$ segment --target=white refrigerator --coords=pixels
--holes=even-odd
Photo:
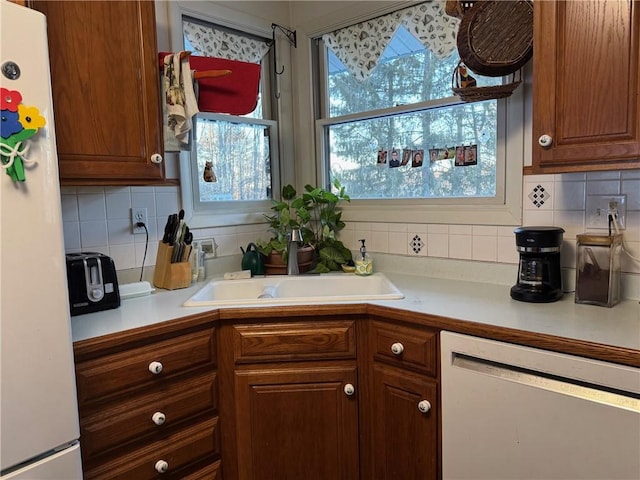
[[[4,0],[0,0],[0,79],[2,111],[2,134],[0,140],[0,277],[0,479],[43,480],[47,479],[74,480],[82,478],[79,438],[79,429],[64,250],[60,194],[45,17],[40,13]]]

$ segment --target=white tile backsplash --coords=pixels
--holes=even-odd
[[[79,218],[80,222],[87,221],[95,222],[100,221],[104,222],[107,218],[106,211],[106,202],[104,193],[89,193],[78,195],[78,204]]]
[[[640,179],[630,179],[628,180],[622,180],[621,189],[621,194],[626,194],[626,205],[628,210],[640,210]]]
[[[449,258],[449,238],[448,234],[444,233],[428,233],[427,236],[427,250],[428,256],[433,257]]]
[[[472,247],[473,239],[472,235],[460,234],[454,234],[449,235],[449,258],[462,259],[472,259]]]
[[[406,229],[406,223],[405,226],[405,231],[389,231],[389,253],[399,255],[408,255],[408,245]],[[397,225],[395,224],[389,224],[392,225]]]
[[[620,194],[620,180],[597,180],[593,181],[588,179],[586,185],[586,195]]]
[[[149,242],[145,266],[154,265],[158,242],[168,215],[180,210],[180,191],[178,187],[65,187],[61,188],[65,245],[67,251],[94,250],[113,256],[118,269],[139,268],[142,264],[146,240],[145,235],[132,235],[130,225],[130,207],[143,207],[148,209]],[[577,173],[525,176],[523,180],[523,225],[530,226],[554,225],[565,229],[563,249],[561,256],[564,269],[575,268],[575,235],[585,232],[585,197],[592,194],[627,194],[627,228],[623,232],[626,249],[636,257],[640,257],[640,170]],[[346,228],[338,235],[347,247],[355,251],[359,249],[361,238],[365,238],[368,251],[412,257],[418,256],[445,259],[461,259],[504,264],[517,264],[518,260],[514,239],[513,226],[438,224],[363,222],[348,222]],[[194,233],[195,238],[215,238],[218,256],[236,255],[251,242],[269,237],[264,224],[197,229]],[[640,277],[640,263],[623,253],[622,268],[629,278]],[[533,190],[541,186],[548,196],[542,205],[536,206],[530,195]]]
[[[586,185],[584,181],[556,181],[554,184],[554,194],[556,202],[555,210],[585,210],[585,201],[586,195],[585,191]]]
[[[80,237],[82,248],[88,247],[93,248],[104,245],[109,246],[108,240],[107,225],[105,220],[97,220],[95,221],[80,221]]]

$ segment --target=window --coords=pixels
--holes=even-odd
[[[270,200],[272,187],[271,176],[271,158],[270,137],[277,137],[277,124],[273,121],[250,118],[235,118],[231,120],[226,115],[201,113],[197,116],[196,131],[193,143],[191,159],[198,167],[192,170],[192,185],[197,185],[197,209],[206,208],[207,204],[219,202],[240,202]]]
[[[202,111],[195,116],[190,151],[181,155],[181,176],[186,185],[182,192],[186,212],[191,214],[190,224],[194,226],[211,226],[254,221],[262,221],[261,213],[268,209],[273,191],[278,189],[278,127],[277,122],[269,118],[270,106],[269,83],[263,80],[260,84],[257,103],[252,111],[231,114]],[[222,58],[248,63],[268,64],[265,57],[269,50],[269,40],[189,17],[183,17],[184,48],[195,55]],[[269,77],[261,74],[260,79]]]
[[[338,179],[353,200],[348,215],[351,220],[419,222],[516,224],[520,221],[521,189],[523,106],[521,92],[509,99],[465,103],[452,94],[452,75],[459,61],[455,46],[429,43],[408,19],[423,19],[426,29],[441,31],[440,38],[448,38],[450,16],[441,24],[437,23],[441,1],[415,6],[326,34],[316,40],[320,94],[317,125],[318,153],[322,160],[319,173],[327,185]],[[481,77],[470,72],[481,86],[495,85],[504,79]],[[367,43],[372,36],[387,37],[387,42]],[[353,50],[353,38],[363,44]],[[479,215],[478,204],[488,207]],[[356,59],[365,50],[366,57]]]

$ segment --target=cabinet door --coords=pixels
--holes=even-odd
[[[640,168],[640,76],[638,71],[640,59],[640,2],[629,0],[592,0],[588,1],[546,1],[534,2],[533,173],[543,173]],[[550,137],[550,146],[542,147],[539,142],[543,134]]]
[[[354,367],[289,367],[285,369],[267,369],[236,372],[236,413],[238,472],[238,480],[353,480],[358,478],[358,427],[356,371]],[[355,392],[352,396],[345,393],[344,388],[348,383],[356,386]]]
[[[373,368],[372,417],[374,479],[379,480],[434,480],[438,478],[438,406],[436,382],[424,376],[384,366],[376,363]]]
[[[164,177],[164,165],[151,162],[152,154],[162,154],[162,113],[160,101],[154,2],[148,1],[31,1],[32,6],[46,15],[47,19],[53,98],[60,177],[63,184],[122,184],[131,185],[160,182]]]

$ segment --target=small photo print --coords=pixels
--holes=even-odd
[[[443,149],[440,149],[439,158],[443,160],[449,160],[454,159],[456,147],[447,147]]]
[[[379,166],[386,165],[387,163],[387,159],[388,151],[385,149],[380,149],[379,151],[378,149],[377,159],[377,163]]]
[[[412,165],[410,166],[415,167],[421,167],[423,164],[423,160],[424,150],[420,149],[418,150],[413,150]]]
[[[464,149],[464,164],[467,165],[477,165],[477,145],[472,145],[470,146],[465,146]]]
[[[409,149],[403,149],[401,164],[401,166],[404,166],[408,164],[412,157],[413,150]]]
[[[389,166],[391,168],[395,168],[400,166],[400,160],[399,156],[400,152],[395,148],[393,148],[390,155]]]
[[[439,156],[439,150],[434,148],[429,150],[429,154],[430,162],[432,162],[432,163],[438,160],[439,160],[438,154]]]
[[[463,146],[457,146],[455,152],[455,163],[454,161],[455,166],[464,166],[465,164],[465,147]]]

